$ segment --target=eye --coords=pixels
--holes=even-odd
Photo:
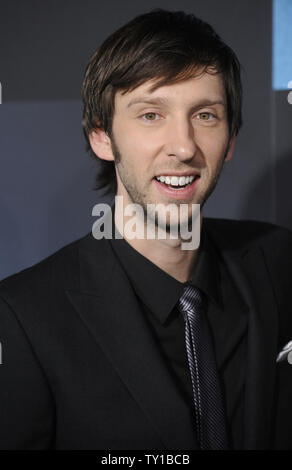
[[[149,121],[154,121],[158,119],[158,114],[154,112],[149,112],[147,113],[146,113],[141,116],[144,120]]]
[[[201,116],[202,118],[200,120],[205,121],[209,121],[212,119],[209,119],[210,116],[214,118],[216,118],[216,117],[213,113],[207,112],[202,112],[197,115],[197,116]]]

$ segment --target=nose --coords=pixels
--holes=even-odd
[[[195,131],[192,123],[190,119],[186,117],[179,117],[169,122],[166,130],[165,143],[165,150],[168,156],[175,156],[179,160],[185,162],[192,160],[197,150],[197,146],[195,140]]]

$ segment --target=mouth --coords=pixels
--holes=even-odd
[[[199,178],[199,175],[190,175],[182,176],[176,175],[174,176],[155,176],[155,180],[162,184],[163,184],[170,189],[178,190],[178,191],[188,187],[189,186],[198,178]]]
[[[197,174],[196,175],[192,175],[180,176],[158,176],[154,177],[154,181],[158,190],[168,197],[176,199],[188,199],[192,197],[195,191],[198,182],[201,176]]]

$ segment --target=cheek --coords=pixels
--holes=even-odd
[[[136,173],[143,174],[147,173],[150,171],[157,154],[157,148],[159,147],[153,137],[140,132],[127,132],[126,128],[122,134],[119,128],[119,132],[114,132],[115,140],[117,146],[121,154],[124,165],[126,164],[134,168]]]
[[[201,139],[201,143],[200,147],[205,157],[207,166],[216,167],[218,166],[224,157],[225,153],[227,149],[227,144],[228,142],[227,137],[220,135],[219,137],[215,132],[212,136],[212,133],[210,133],[203,139]]]
[[[132,158],[133,154],[136,158],[143,149],[145,145],[145,140],[141,134],[131,122],[120,122],[120,120],[113,123],[113,134],[117,145],[122,155],[127,157],[127,159]]]

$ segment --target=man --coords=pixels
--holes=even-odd
[[[110,239],[93,236],[98,230],[67,246],[40,263],[1,282],[0,326],[2,353],[0,397],[1,409],[0,446],[4,449],[267,449],[292,448],[292,371],[288,347],[279,355],[292,336],[290,281],[292,270],[292,238],[289,230],[265,223],[202,218],[202,208],[215,187],[223,165],[231,159],[237,134],[241,126],[241,94],[240,65],[233,51],[225,45],[210,26],[192,15],[156,10],[136,18],[109,37],[93,56],[86,70],[83,89],[84,112],[83,127],[89,147],[101,164],[98,187],[107,186],[125,207],[141,208],[135,227],[143,232],[147,224],[154,230],[154,237],[132,237],[126,229],[131,213],[122,211],[117,201],[102,220],[104,228],[112,221],[117,236]],[[200,204],[201,245],[184,250],[181,229],[197,227],[198,214],[193,218],[195,204]],[[176,222],[164,210],[170,203],[174,208],[186,207],[186,211],[178,213]],[[157,238],[158,228],[164,228],[165,238]],[[177,238],[171,236],[175,228],[179,229]]]

